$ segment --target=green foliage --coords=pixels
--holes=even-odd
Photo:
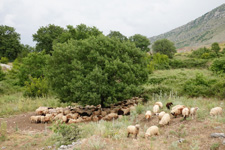
[[[211,90],[213,91],[216,96],[222,99],[224,99],[225,97],[225,80],[223,79],[224,80],[219,80],[213,85]]]
[[[53,41],[59,37],[64,31],[64,29],[62,27],[54,25],[55,24],[48,24],[50,25],[43,27],[42,25],[42,27],[38,29],[37,33],[33,34],[33,41],[34,41],[38,42],[36,44],[36,51],[40,52],[41,51],[45,50],[47,54],[50,54],[53,49],[52,50],[53,42]]]
[[[218,43],[216,42],[211,45],[211,50],[215,52],[217,55],[218,57],[218,54],[221,48],[220,47]]]
[[[169,62],[169,66],[174,69],[179,68],[203,68],[207,66],[207,63],[208,61],[204,59],[187,59],[183,60],[177,59],[170,59]]]
[[[49,89],[47,82],[45,78],[34,78],[30,77],[30,80],[32,81],[27,82],[29,81],[25,81],[25,85],[24,96],[33,97],[42,97],[47,96]]]
[[[216,73],[218,74],[223,73],[225,73],[225,57],[223,57],[221,58],[215,59],[212,64],[211,63],[210,70],[211,70]]]
[[[154,42],[153,46],[152,46],[154,54],[155,53],[159,53],[167,55],[169,58],[173,58],[174,54],[176,53],[176,49],[173,42],[170,41],[166,39],[162,39],[160,40],[156,40],[158,41]]]
[[[145,108],[144,105],[140,104],[139,103],[136,107],[136,113],[140,115],[141,114],[143,113]]]
[[[77,25],[74,29],[74,27],[70,25],[68,25],[66,30],[56,39],[55,39],[53,43],[55,44],[60,43],[68,42],[70,39],[79,40],[83,40],[93,36],[95,37],[103,34],[101,33],[103,32],[99,31],[96,27],[89,27],[84,24],[79,24],[81,25]]]
[[[157,53],[153,55],[153,60],[152,61],[154,65],[154,69],[156,70],[169,69],[170,68],[169,64],[169,60],[168,56],[163,54]]]
[[[4,80],[5,76],[5,74],[2,69],[0,65],[0,81]]]
[[[33,78],[37,78],[44,77],[44,73],[47,60],[49,55],[47,55],[46,56],[45,51],[41,51],[43,52],[35,52],[29,53],[27,57],[23,58],[22,61],[21,65],[19,65],[18,70],[17,76],[19,80],[19,85],[24,85],[25,83],[25,81],[30,81],[29,78],[29,76]]]
[[[9,61],[10,60],[6,57],[1,57],[0,63],[7,64]]]
[[[184,85],[183,90],[187,95],[196,97],[197,96],[205,96],[205,97],[213,95],[213,94],[211,90],[211,83],[215,81],[211,81],[209,80],[204,76],[203,75],[203,74],[198,73],[194,79],[191,79],[187,81],[186,82]]]
[[[192,52],[190,55],[191,58],[198,58],[199,59],[200,58],[205,59],[209,59],[217,57],[217,54],[213,51],[212,51],[209,49],[205,47],[204,48],[200,48]]]
[[[0,142],[7,140],[7,123],[5,122],[1,122],[0,127]]]
[[[129,38],[130,41],[135,43],[136,47],[141,49],[143,52],[147,52],[150,51],[149,47],[148,47],[150,44],[150,40],[145,36],[138,34],[136,34],[130,37]]]
[[[122,34],[118,31],[110,31],[110,32],[107,36],[111,38],[116,38],[120,40],[122,43],[122,41],[126,41],[129,39],[127,37]]]
[[[80,133],[81,131],[79,127],[75,124],[70,124],[70,125],[58,123],[56,123],[51,126],[52,131],[56,134],[55,135],[53,135],[53,139],[54,137],[59,143],[58,147],[59,146],[62,145],[66,145],[70,144],[74,141],[75,141],[81,137]]]
[[[102,35],[102,36],[93,37],[83,40],[72,40],[67,43],[54,45],[54,50],[48,62],[48,77],[53,89],[64,103],[69,101],[76,102],[83,104],[95,105],[99,104],[106,105],[129,98],[138,94],[142,91],[139,85],[146,81],[148,76],[147,67],[147,62],[145,58],[145,54],[128,41],[124,42],[120,42],[118,39],[106,37]]]
[[[2,57],[6,57],[12,60],[16,59],[16,58],[21,51],[20,36],[21,35],[17,33],[13,27],[6,26],[0,25],[0,58]]]

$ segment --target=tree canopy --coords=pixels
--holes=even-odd
[[[45,50],[47,54],[50,54],[52,50],[53,41],[59,37],[64,31],[64,29],[62,27],[51,24],[48,24],[50,25],[43,27],[42,25],[42,27],[38,29],[37,33],[33,34],[33,41],[34,41],[38,42],[36,44],[36,51],[41,51]]]
[[[20,42],[20,34],[17,33],[13,27],[5,26],[1,25],[0,28],[0,58],[2,57],[6,57],[12,60],[16,59],[16,58],[21,51],[22,48]]]
[[[217,55],[218,57],[218,54],[221,48],[220,47],[218,43],[216,42],[211,45],[211,50],[215,52]]]
[[[153,46],[152,46],[154,54],[155,53],[159,53],[167,55],[169,58],[173,58],[173,56],[176,52],[176,49],[173,42],[172,42],[167,39],[163,39],[159,40],[156,40],[158,41],[154,42]]]
[[[150,45],[150,40],[145,36],[139,34],[135,34],[135,35],[130,37],[129,39],[130,41],[135,43],[136,47],[141,49],[142,51],[147,52],[150,50],[148,46]]]
[[[111,38],[116,38],[120,40],[121,41],[125,41],[129,39],[118,31],[110,31],[110,32],[107,36]]]
[[[122,42],[115,38],[110,38],[103,35],[95,37],[91,37],[84,40],[70,40],[66,43],[54,45],[54,50],[48,62],[48,79],[53,89],[58,95],[63,102],[78,102],[82,104],[96,105],[100,104],[103,106],[132,97],[140,93],[141,89],[139,85],[146,81],[148,76],[147,65],[147,60],[143,58],[147,55],[137,48],[136,48],[134,44],[128,41]]]

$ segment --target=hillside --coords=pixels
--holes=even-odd
[[[182,26],[172,30],[166,33],[156,36],[150,38],[152,44],[154,41],[165,38],[170,40],[174,42],[176,47],[178,48],[189,47],[195,47],[205,45],[209,45],[214,42],[224,42],[225,40],[225,4],[224,4],[220,6],[207,13],[200,17]]]

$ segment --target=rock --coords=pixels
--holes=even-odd
[[[222,144],[225,145],[225,141],[224,139]]]
[[[73,147],[73,145],[67,145],[68,149],[69,148]]]
[[[65,145],[61,145],[59,149],[67,149],[67,146]]]
[[[225,138],[225,134],[223,133],[212,133],[211,136],[212,138],[216,138],[221,137]]]
[[[48,146],[48,149],[52,149],[52,146]]]
[[[5,149],[7,148],[3,146],[1,149]]]
[[[219,126],[215,127],[215,129],[222,129],[220,128],[222,127]]]
[[[180,143],[181,143],[186,139],[181,138],[177,141]]]

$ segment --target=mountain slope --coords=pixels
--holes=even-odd
[[[179,48],[190,46],[208,45],[214,42],[221,42],[225,41],[225,4],[222,4],[222,5],[216,8],[202,16],[188,23],[187,24],[172,30],[166,33],[156,36],[150,38],[151,43],[155,42],[157,40],[165,38],[170,40],[174,42],[176,47]]]

